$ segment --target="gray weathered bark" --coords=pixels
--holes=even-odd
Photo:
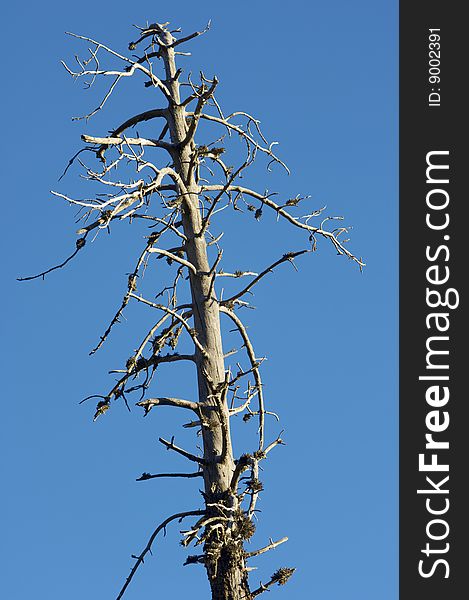
[[[246,571],[242,537],[236,536],[236,517],[240,509],[236,493],[231,490],[230,485],[235,468],[230,433],[228,408],[226,398],[225,369],[222,346],[219,307],[215,293],[211,288],[213,274],[209,265],[205,236],[202,232],[202,220],[199,210],[199,186],[190,167],[194,160],[195,145],[192,139],[187,139],[188,130],[186,110],[181,102],[174,50],[171,46],[175,39],[167,32],[161,33],[162,41],[168,48],[162,48],[166,79],[171,96],[168,123],[172,142],[177,149],[175,155],[175,169],[183,181],[187,191],[183,201],[182,220],[186,238],[185,251],[188,259],[195,267],[197,273],[190,272],[190,283],[195,330],[205,352],[196,347],[196,360],[198,383],[198,395],[202,427],[204,458],[203,471],[207,516],[226,518],[229,513],[231,527],[218,528],[211,532],[205,542],[205,564],[214,600],[247,600],[251,598]]]

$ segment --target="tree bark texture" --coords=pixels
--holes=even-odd
[[[239,506],[236,491],[231,489],[231,483],[235,468],[230,434],[229,415],[225,390],[225,368],[223,355],[219,308],[211,282],[214,274],[210,272],[205,235],[201,234],[202,220],[199,208],[199,187],[189,166],[194,163],[195,142],[184,143],[188,132],[188,122],[185,109],[181,104],[174,49],[170,47],[172,37],[167,32],[164,41],[168,47],[162,50],[167,84],[171,94],[169,109],[169,128],[172,143],[176,146],[175,167],[185,185],[187,193],[182,200],[182,216],[184,232],[187,238],[185,249],[188,260],[195,266],[197,273],[190,272],[190,282],[195,332],[206,353],[196,348],[196,361],[198,384],[198,398],[201,416],[204,457],[203,471],[207,517],[221,517],[227,525],[210,530],[204,546],[205,564],[212,592],[212,600],[247,600],[251,598],[245,566],[245,552],[238,522],[244,523],[245,517]]]

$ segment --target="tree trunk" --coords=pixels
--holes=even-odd
[[[200,406],[204,455],[203,471],[207,517],[219,517],[223,525],[207,530],[204,548],[206,556],[205,564],[212,592],[212,600],[247,600],[251,598],[245,566],[245,554],[243,546],[243,538],[246,528],[251,535],[254,527],[245,526],[247,518],[239,507],[236,489],[231,490],[231,483],[235,467],[230,436],[229,413],[226,399],[225,370],[221,337],[219,308],[211,282],[215,274],[210,272],[205,235],[201,233],[202,219],[199,207],[199,187],[189,168],[196,148],[193,143],[184,143],[188,129],[185,108],[181,106],[178,79],[173,48],[167,48],[162,51],[166,75],[166,84],[171,94],[169,125],[171,140],[179,149],[174,157],[175,169],[180,176],[187,190],[187,194],[182,200],[182,216],[184,232],[186,236],[185,251],[188,259],[194,266],[197,273],[190,271],[190,285],[192,298],[194,325],[197,337],[205,351],[195,348],[198,383],[198,399]],[[172,37],[166,32],[167,38],[164,42],[170,46]]]

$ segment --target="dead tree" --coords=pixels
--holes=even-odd
[[[71,159],[69,166],[77,160],[84,169],[86,178],[101,185],[106,191],[89,200],[75,199],[58,192],[53,193],[81,210],[83,221],[74,253],[63,263],[34,277],[42,277],[55,268],[61,268],[85,246],[89,236],[123,221],[146,223],[152,227],[127,282],[127,290],[114,317],[91,353],[99,350],[131,301],[147,304],[160,314],[130,357],[112,389],[98,397],[95,419],[107,412],[115,400],[127,403],[132,393],[141,394],[137,405],[147,414],[160,406],[178,407],[193,416],[185,426],[197,428],[204,444],[201,455],[178,446],[173,439],[158,438],[162,445],[179,454],[195,465],[193,473],[142,473],[140,481],[161,477],[203,478],[203,508],[174,514],[163,521],[154,531],[132,567],[117,598],[121,599],[157,536],[171,521],[195,520],[183,533],[182,546],[196,545],[200,553],[187,556],[186,564],[204,564],[214,600],[247,600],[256,597],[275,584],[285,584],[294,569],[280,568],[267,582],[251,592],[248,580],[249,560],[287,541],[286,537],[248,553],[243,545],[253,534],[256,503],[263,486],[259,478],[259,466],[282,441],[280,435],[271,441],[264,439],[266,410],[259,360],[238,311],[248,306],[251,289],[278,267],[314,250],[322,237],[340,254],[362,266],[363,262],[347,249],[343,236],[348,232],[344,226],[327,228],[333,221],[319,208],[303,216],[295,216],[295,209],[305,198],[299,196],[277,203],[271,194],[243,186],[239,179],[259,155],[265,155],[269,167],[275,164],[289,171],[262,134],[258,120],[244,111],[226,115],[216,100],[217,77],[182,80],[182,70],[175,63],[183,45],[208,30],[177,38],[178,30],[170,31],[167,24],[154,23],[140,29],[139,39],[129,44],[130,56],[120,54],[98,41],[80,35],[70,34],[90,45],[85,59],[77,58],[78,71],[62,63],[72,77],[88,79],[89,86],[99,77],[112,80],[104,97],[95,110],[83,117],[86,121],[103,108],[119,84],[128,77],[139,76],[160,100],[162,106],[131,116],[105,136],[81,135],[86,146]],[[212,229],[217,214],[223,209],[252,212],[258,221],[267,209],[307,235],[305,247],[282,255],[260,272],[235,270],[226,273],[221,267],[220,237]],[[195,365],[198,385],[194,399],[147,396],[155,371],[161,364],[188,361]],[[166,260],[174,269],[174,279],[155,297],[148,299],[138,289],[150,258]],[[258,419],[256,447],[238,457],[233,456],[230,421],[238,413],[245,420]],[[236,362],[236,369],[227,368],[222,346],[221,319],[227,319],[239,335],[246,363]],[[225,147],[237,139],[246,153],[238,166],[229,166],[224,157]],[[222,300],[216,289],[220,277],[248,282]],[[199,142],[202,122],[220,129],[219,135]],[[156,134],[146,137],[131,133],[132,128],[150,124]],[[153,148],[168,155],[166,164],[161,165],[148,155]],[[175,352],[183,336],[187,336],[193,350],[189,353]],[[82,160],[84,150],[96,155],[98,166],[91,167]],[[190,300],[181,304],[178,299],[186,281],[190,291]],[[137,175],[122,182],[116,173],[129,173],[129,166]],[[118,66],[102,68],[101,62],[108,58]]]

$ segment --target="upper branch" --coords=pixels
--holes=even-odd
[[[210,30],[211,24],[211,20],[209,20],[206,26],[203,30],[199,31],[197,31],[185,37],[179,39],[175,41],[167,47],[173,48],[177,47],[177,46],[193,39],[205,33]]]
[[[144,408],[145,410],[144,416],[146,416],[154,406],[169,406],[182,408],[192,410],[198,414],[199,407],[197,403],[192,401],[176,398],[158,397],[160,398],[152,398],[142,401],[136,403],[136,405]]]
[[[152,109],[136,115],[127,120],[112,131],[109,137],[112,138],[120,137],[126,130],[142,122],[148,121],[157,118],[163,118],[168,119],[168,113],[167,109]],[[101,160],[104,160],[104,153],[110,144],[102,144],[96,153]]]
[[[283,161],[275,155],[271,148],[277,143],[273,141],[268,147],[264,146],[257,141],[250,133],[244,130],[241,126],[230,123],[230,118],[241,113],[234,113],[234,114],[224,118],[218,117],[205,113],[201,113],[200,118],[217,123],[237,133],[255,147],[259,151],[269,156],[273,162],[280,164],[289,174],[291,172]],[[188,113],[189,116],[193,116],[195,113]]]
[[[272,201],[267,194],[263,194],[242,186],[236,185],[230,185],[229,190],[250,196],[260,201],[267,206],[275,210],[277,214],[285,219],[297,227],[306,230],[312,235],[319,235],[330,240],[333,245],[339,254],[346,256],[358,264],[360,268],[364,266],[364,262],[349,251],[338,238],[335,232],[322,229],[322,224],[328,220],[328,218],[324,219],[320,227],[316,227],[308,224],[309,219],[318,215],[320,211],[312,214],[305,217],[306,221],[302,222],[296,217],[287,212],[284,208]],[[223,186],[210,186],[210,189],[222,189]],[[341,232],[346,231],[346,228],[341,228]]]
[[[152,85],[160,89],[168,101],[171,101],[171,94],[164,82],[157,77],[152,71],[152,69],[145,66],[139,61],[135,61],[113,50],[100,42],[88,37],[79,35],[67,31],[67,35],[92,43],[95,47],[90,52],[91,58],[94,58],[96,65],[96,69],[85,69],[87,62],[81,64],[81,71],[75,72],[70,69],[63,60],[62,64],[71,75],[76,78],[88,75],[95,77],[99,75],[107,76],[110,75],[116,77],[110,89],[101,103],[94,111],[82,118],[88,118],[92,116],[102,108],[120,79],[124,77],[129,77],[133,75],[136,70],[140,71],[148,77]],[[99,68],[99,63],[97,59],[98,54],[101,49],[116,58],[122,61],[128,65],[124,71],[108,70],[103,70]]]
[[[290,252],[285,254],[278,260],[265,269],[252,280],[247,286],[237,293],[228,299],[221,301],[220,304],[230,307],[236,300],[240,298],[248,292],[264,277],[270,273],[278,266],[285,262],[293,263],[293,259],[303,254],[311,252],[311,250],[307,249],[295,252]]]
[[[216,87],[218,83],[218,80],[215,76],[209,88],[201,92],[198,98],[197,105],[194,112],[193,112],[191,121],[189,125],[187,133],[185,138],[181,144],[183,146],[193,141],[199,121],[202,116],[202,111],[206,103],[213,95]]]
[[[174,149],[174,147],[171,143],[156,139],[136,138],[129,138],[127,137],[123,138],[115,136],[107,137],[97,137],[84,134],[81,137],[84,142],[94,144],[99,144],[100,146],[97,152],[101,152],[101,147],[111,146],[114,145],[119,146],[125,143],[125,144],[139,146],[148,146],[162,148],[171,153]]]

